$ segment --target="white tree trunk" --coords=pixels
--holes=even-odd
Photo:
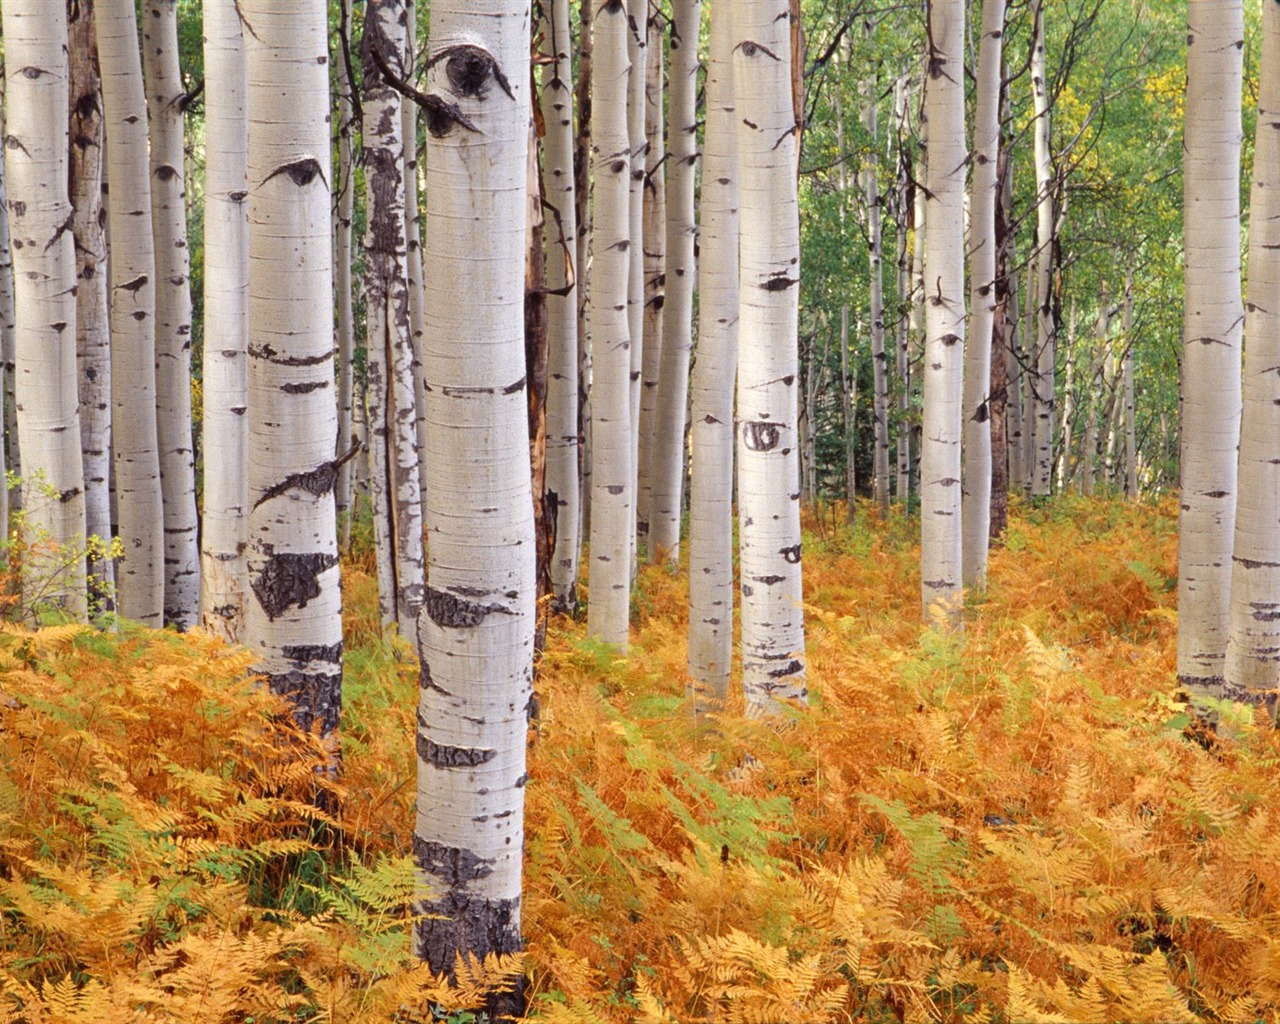
[[[733,71],[739,135],[741,253],[740,258],[740,356],[737,401],[743,684],[749,712],[767,715],[781,710],[783,701],[807,701],[802,600],[798,408],[798,310],[800,242],[796,174],[797,128],[791,93],[791,35],[786,0],[738,0],[734,4]]]
[[[935,0],[929,11],[929,71],[925,89],[925,115],[929,128],[924,276],[926,287],[923,425],[921,460],[922,606],[924,619],[940,628],[961,628],[963,607],[962,580],[961,456],[962,396],[965,325],[963,211],[966,156],[964,124],[963,70],[964,6],[962,0]]]
[[[23,601],[29,613],[40,604],[58,605],[75,618],[86,614],[85,580],[80,565],[65,566],[66,553],[84,544],[85,510],[77,392],[75,266],[68,184],[69,93],[68,32],[65,7],[42,0],[8,0],[3,9],[7,113],[4,155],[14,257],[16,312],[16,399],[21,450],[25,453],[24,502],[29,553],[22,567]]]
[[[414,399],[414,420],[420,492],[426,477],[426,397],[423,364],[425,356],[425,296],[417,152],[419,115],[417,103],[405,100],[401,102],[402,124],[404,202],[406,233],[405,253],[412,359],[411,371]],[[414,0],[404,0],[405,17],[406,61],[404,78],[411,82],[415,80],[417,64],[417,5]],[[425,507],[425,494],[421,501]]]
[[[1037,286],[1036,330],[1033,360],[1036,369],[1032,379],[1034,397],[1031,490],[1032,497],[1047,497],[1052,489],[1055,424],[1055,386],[1056,330],[1052,281],[1055,222],[1053,173],[1050,146],[1050,114],[1046,66],[1043,0],[1036,0],[1031,65],[1034,113],[1034,141],[1037,225],[1034,259]]]
[[[1126,498],[1131,501],[1136,501],[1139,493],[1137,469],[1136,412],[1136,395],[1134,373],[1135,355],[1133,341],[1133,291],[1132,270],[1127,270],[1122,325],[1124,337],[1124,354],[1122,366],[1125,440],[1125,467],[1124,486]],[[1112,437],[1115,431],[1110,431]]]
[[[889,382],[885,335],[885,318],[883,288],[882,207],[879,186],[878,79],[873,75],[862,84],[865,92],[862,119],[871,144],[863,172],[863,184],[868,233],[868,260],[872,366],[873,370],[873,482],[875,502],[883,515],[888,513],[890,501]]]
[[[326,11],[311,0],[239,0],[247,64],[249,227],[248,351],[249,355],[249,545],[246,557],[251,590],[243,636],[273,691],[293,700],[298,723],[329,738],[335,757],[341,704],[342,660],[341,591],[334,506],[336,409],[333,393],[333,300],[330,229],[331,142]]]
[[[183,105],[184,93],[179,64],[177,30],[177,0],[145,0],[143,23],[143,63],[151,136],[150,154],[152,227],[155,242],[156,302],[155,330],[157,427],[164,513],[164,623],[185,629],[198,623],[200,587],[191,400],[191,304],[185,206]]]
[[[629,208],[630,148],[627,130],[627,95],[629,68],[626,37],[627,20],[624,8],[606,5],[595,11],[592,76],[594,195],[594,251],[590,273],[592,304],[592,491],[590,528],[591,590],[588,612],[588,635],[625,651],[629,632],[630,575],[634,480],[631,472],[630,347],[627,307],[629,272]]]
[[[996,291],[997,249],[995,213],[1000,182],[998,172],[1004,15],[1004,0],[987,0],[983,3],[972,158],[970,258],[970,305],[972,317],[965,355],[963,412],[964,462],[962,510],[963,556],[963,580],[966,586],[985,589],[989,540],[992,475],[991,423],[989,410],[993,329],[998,308]]]
[[[1273,298],[1280,294],[1280,5],[1264,4],[1257,124],[1250,209],[1249,276],[1239,470],[1239,500],[1235,526],[1230,592],[1229,638],[1226,650],[1224,696],[1236,699],[1258,699],[1261,691],[1272,691],[1267,701],[1273,706],[1280,652],[1280,526],[1276,511],[1280,504],[1280,340],[1280,311]]]
[[[108,204],[113,463],[119,535],[125,552],[117,568],[118,609],[121,616],[158,628],[163,622],[164,594],[163,511],[157,441],[155,374],[155,265],[152,233],[147,114],[133,0],[98,0],[96,15],[105,112],[108,173],[111,185]]]
[[[422,668],[417,742],[419,786],[414,846],[421,882],[430,890],[418,906],[415,949],[437,972],[453,970],[457,954],[511,953],[519,949],[526,732],[535,627],[535,546],[527,423],[524,319],[530,29],[527,4],[512,0],[438,0],[432,5],[427,92],[443,104],[428,116],[427,321],[429,591],[419,625]],[[625,272],[618,304],[625,324]],[[483,302],[457,303],[461,293],[483,298]]]
[[[637,536],[640,543],[648,543],[653,501],[654,450],[658,407],[661,357],[665,315],[666,267],[666,245],[665,122],[663,105],[665,61],[663,36],[666,20],[660,11],[654,11],[649,18],[646,72],[646,132],[648,143],[646,162],[643,231],[645,294],[642,347],[643,351],[636,484]]]
[[[1022,410],[1023,424],[1020,461],[1022,475],[1017,482],[1022,495],[1030,495],[1034,468],[1036,419],[1036,384],[1038,369],[1036,358],[1037,335],[1039,329],[1037,260],[1034,250],[1027,263],[1021,337],[1025,340],[1021,347],[1022,365]]]
[[[909,359],[911,310],[913,310],[908,185],[910,178],[910,162],[904,146],[898,143],[897,223],[897,292],[900,309],[896,330],[897,417],[895,500],[904,505],[909,501],[911,454],[909,417],[910,411],[910,366]],[[894,84],[894,116],[900,139],[906,136],[909,97],[908,78],[904,74]]]
[[[561,611],[575,608],[578,573],[579,493],[579,447],[577,278],[579,270],[573,245],[578,231],[573,163],[574,125],[569,0],[547,0],[540,29],[542,69],[541,113],[546,127],[543,175],[546,200],[553,213],[546,226],[547,268],[546,275],[549,343],[547,409],[546,491],[555,521],[555,543],[550,571],[555,603]]]
[[[706,87],[706,132],[702,205],[699,354],[691,378],[691,457],[689,559],[690,598],[688,664],[695,714],[722,706],[728,695],[733,633],[732,505],[734,457],[734,395],[738,350],[739,254],[737,134],[732,55],[734,36],[730,8],[723,4],[712,8]]]
[[[203,351],[203,452],[204,474],[202,534],[201,620],[203,627],[233,642],[238,640],[244,623],[248,585],[246,555],[248,540],[248,300],[247,71],[241,23],[235,0],[206,0],[203,10],[206,79],[205,104],[204,309],[217,313],[205,317]]]
[[[1202,0],[1188,7],[1188,73],[1184,142],[1185,280],[1178,606],[1179,622],[1177,674],[1193,697],[1221,695],[1227,637],[1241,408],[1241,342],[1244,314],[1241,292],[1239,169],[1240,164],[1243,27],[1243,0]]]
[[[12,368],[9,356],[13,353],[15,328],[14,281],[6,181],[4,171],[4,161],[0,157],[0,474],[15,468],[12,459],[16,445],[16,419],[12,430],[9,425],[12,418]],[[0,479],[0,544],[7,543],[10,533],[10,491],[6,483]],[[4,110],[4,75],[0,73],[0,140],[6,137]]]
[[[649,153],[647,95],[647,65],[649,49],[648,0],[627,0],[628,34],[628,55],[631,65],[627,101],[628,136],[630,149],[629,216],[628,329],[631,342],[630,357],[631,473],[638,480],[640,460],[640,426],[644,353],[645,283],[645,171]],[[638,520],[633,520],[632,567],[638,562],[638,545],[641,538]]]
[[[110,453],[110,337],[108,329],[107,259],[102,188],[104,145],[101,92],[92,1],[83,0],[68,7],[70,72],[71,158],[71,204],[73,209],[76,265],[76,334],[81,440],[84,478],[86,535],[108,541],[111,536],[109,477]],[[102,610],[114,587],[114,564],[110,559],[89,558],[91,611]]]
[[[354,400],[355,331],[352,287],[354,198],[355,194],[353,132],[354,128],[353,93],[355,86],[348,73],[355,69],[347,63],[354,60],[350,38],[340,38],[336,47],[338,58],[338,169],[334,189],[337,193],[335,235],[335,260],[334,269],[337,311],[338,434],[336,451],[344,460],[339,467],[335,492],[340,548],[345,551],[350,545],[357,467],[365,462],[359,457],[345,458],[361,441],[356,428],[357,411],[364,406]],[[340,32],[346,37],[351,33],[351,0],[341,0]]]
[[[689,368],[692,345],[692,319],[696,272],[695,252],[697,237],[695,198],[698,153],[696,107],[701,0],[674,0],[674,14],[670,42],[666,241],[666,280],[663,333],[653,454],[653,498],[650,512],[649,553],[652,560],[678,560],[683,502],[685,433],[689,391]]]

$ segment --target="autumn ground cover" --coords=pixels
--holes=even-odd
[[[698,726],[683,711],[684,578],[660,568],[641,573],[629,660],[585,640],[582,623],[553,620],[539,678],[540,713],[530,734],[524,960],[464,967],[455,991],[412,962],[408,948],[416,672],[404,643],[378,639],[374,581],[355,564],[346,572],[348,666],[342,781],[328,784],[312,771],[325,752],[282,721],[278,704],[244,679],[249,658],[206,637],[124,630],[118,637],[66,626],[0,633],[0,1022],[464,1021],[489,982],[526,977],[532,1019],[548,1022],[1280,1020],[1280,740],[1251,709],[1224,704],[1219,737],[1196,743],[1174,681],[1175,505],[1062,499],[1042,509],[1016,509],[1005,547],[993,553],[989,592],[971,596],[963,640],[923,632],[918,622],[918,525],[899,515],[846,527],[838,508],[809,513],[805,565],[813,707],[781,724],[746,721],[737,706]]]

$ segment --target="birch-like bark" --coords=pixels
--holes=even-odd
[[[427,187],[427,322],[429,591],[418,628],[422,668],[417,740],[419,789],[413,850],[425,894],[416,906],[415,949],[438,972],[452,972],[457,956],[516,952],[519,948],[526,726],[531,695],[535,621],[535,545],[527,427],[524,301],[528,146],[531,109],[529,5],[515,0],[438,0],[432,5],[427,92],[442,103],[428,118]],[[520,1016],[519,993],[491,1001],[490,1017]],[[456,302],[461,293],[480,297],[474,305]],[[620,184],[626,196],[625,151]],[[625,324],[625,273],[620,304]]]
[[[627,0],[628,36],[628,55],[631,65],[627,101],[628,134],[630,149],[629,216],[629,266],[627,307],[631,365],[629,386],[631,425],[631,473],[638,481],[640,460],[640,413],[644,354],[645,246],[644,208],[645,204],[645,173],[649,150],[647,134],[647,65],[649,49],[648,0]],[[638,561],[639,523],[636,519],[633,523],[632,562],[634,568]]]
[[[922,116],[918,131],[920,147],[916,162],[912,206],[912,234],[911,293],[909,327],[909,363],[919,367],[922,383],[924,371],[923,364],[925,341],[925,243],[927,228],[926,220],[928,212],[925,187],[921,184],[927,179],[929,155],[928,143],[929,127],[927,119]],[[922,456],[922,418],[916,415],[909,426],[912,458],[912,472],[918,494],[920,486],[920,467]],[[921,394],[922,385],[911,379],[911,397]],[[926,85],[921,82],[922,93]]]
[[[1055,231],[1055,207],[1050,145],[1050,113],[1047,81],[1043,0],[1037,0],[1033,15],[1033,37],[1031,63],[1034,115],[1034,143],[1037,223],[1034,263],[1037,283],[1036,332],[1033,352],[1036,370],[1033,380],[1033,447],[1031,471],[1031,496],[1044,498],[1051,494],[1054,461],[1056,329],[1052,280]]]
[[[407,266],[402,97],[382,78],[379,59],[404,81],[406,44],[404,0],[371,0],[366,9],[362,47],[363,77],[363,159],[368,196],[366,241],[367,267],[365,282],[369,390],[372,503],[378,556],[380,602],[385,622],[395,621],[403,637],[412,638],[425,593],[426,575],[414,379],[414,356]]]
[[[791,38],[787,0],[736,0],[734,7],[733,73],[738,123],[741,243],[740,260],[740,357],[737,395],[739,516],[743,683],[749,713],[767,715],[781,711],[785,701],[807,702],[802,599],[798,422],[798,310],[800,242],[796,174],[797,125],[792,101]]]
[[[642,345],[643,349],[636,488],[637,536],[640,543],[648,544],[653,502],[653,461],[659,394],[660,370],[665,314],[666,266],[666,210],[664,86],[665,62],[663,35],[667,22],[660,11],[654,10],[649,18],[646,72],[646,135],[649,140],[646,161],[643,230],[645,297]]]
[[[1127,271],[1122,319],[1122,326],[1124,337],[1124,351],[1122,367],[1125,443],[1125,465],[1124,486],[1126,498],[1130,501],[1136,501],[1139,494],[1137,465],[1136,410],[1136,396],[1134,366],[1135,358],[1133,333],[1133,290],[1132,269]]]
[[[1280,4],[1264,4],[1257,124],[1250,207],[1249,274],[1238,487],[1239,492],[1231,570],[1229,630],[1225,664],[1224,697],[1259,700],[1264,691],[1273,709],[1280,652],[1280,500],[1280,338],[1280,311],[1273,298],[1280,294]]]
[[[1038,370],[1036,359],[1037,334],[1039,329],[1038,302],[1038,268],[1036,255],[1034,250],[1027,263],[1021,335],[1023,341],[1021,348],[1023,429],[1020,462],[1023,474],[1019,480],[1020,491],[1025,497],[1031,494],[1034,463],[1036,420],[1036,393]]]
[[[576,549],[579,572],[582,562],[582,545],[589,527],[591,458],[591,421],[590,402],[591,364],[590,313],[591,304],[589,267],[592,237],[591,184],[592,172],[591,149],[591,72],[593,8],[595,0],[579,0],[577,49],[578,64],[575,82],[577,125],[574,148],[574,175],[578,229],[575,266],[578,270],[578,333],[579,355],[578,376],[579,398],[579,492],[580,511]]]
[[[15,317],[13,264],[4,162],[0,157],[0,473],[5,474],[14,467],[12,460],[16,447],[16,420],[13,428],[8,427],[13,413],[11,356],[14,347]],[[3,547],[10,539],[10,491],[5,479],[0,479],[0,558],[7,558],[7,553]],[[5,76],[0,73],[0,140],[6,137],[4,109]]]
[[[577,234],[575,178],[573,171],[574,125],[569,0],[547,0],[540,28],[542,69],[541,110],[545,128],[543,177],[545,197],[552,214],[546,228],[546,277],[549,344],[547,406],[546,496],[555,520],[551,575],[555,604],[559,611],[572,611],[576,606],[578,569],[579,481],[577,266],[573,245]]]
[[[119,536],[125,552],[117,568],[118,610],[122,616],[157,628],[163,623],[164,595],[163,513],[156,423],[155,268],[148,149],[147,113],[133,0],[98,0],[95,11],[104,103],[108,174],[111,186],[108,204],[113,465]]]
[[[104,149],[101,90],[92,0],[68,5],[68,33],[70,68],[70,148],[71,170],[70,201],[74,212],[73,229],[76,266],[76,339],[82,460],[84,477],[86,534],[106,542],[111,538],[109,477],[110,447],[110,337],[108,329],[107,257],[102,188]],[[111,560],[91,557],[88,564],[91,611],[103,609],[114,588],[114,565]]]
[[[1008,520],[1008,498],[1012,482],[1017,480],[1015,469],[1016,440],[1011,435],[1015,430],[1020,433],[1022,420],[1021,416],[1018,365],[1012,354],[1018,343],[1018,304],[1015,245],[1016,228],[1011,221],[1013,214],[1013,169],[1009,144],[1002,136],[997,174],[1000,183],[995,212],[996,258],[995,282],[996,310],[993,328],[991,370],[992,419],[991,426],[992,470],[989,539],[997,543],[1006,531]],[[1009,90],[1002,89],[1001,121],[1007,116],[1010,103]]]
[[[929,10],[929,53],[924,112],[929,128],[924,275],[926,287],[923,425],[920,478],[922,543],[921,594],[924,620],[940,628],[961,629],[963,605],[962,582],[961,454],[963,369],[965,325],[963,214],[966,154],[964,125],[963,58],[965,11],[962,0],[934,0]]]
[[[868,262],[873,380],[873,474],[874,499],[882,514],[888,514],[890,499],[889,392],[889,380],[885,339],[885,320],[883,286],[882,206],[879,185],[878,79],[873,75],[862,84],[865,92],[862,119],[870,144],[862,176],[868,235]]]
[[[341,0],[340,35],[337,46],[338,117],[337,134],[338,169],[334,188],[337,193],[335,233],[335,259],[334,268],[337,314],[338,431],[337,452],[344,457],[361,443],[356,429],[357,405],[354,400],[355,336],[352,281],[355,183],[354,179],[353,106],[354,84],[349,76],[351,51],[351,0]],[[343,460],[338,470],[335,492],[335,503],[341,549],[347,551],[350,545],[357,467],[365,462],[358,457]]]
[[[273,691],[291,698],[298,724],[330,738],[335,757],[342,691],[342,635],[340,577],[334,505],[336,409],[333,393],[333,299],[330,228],[331,141],[326,10],[311,0],[238,0],[247,64],[249,226],[248,352],[249,356],[249,541],[247,567],[251,589],[243,637]]]
[[[426,477],[426,453],[427,447],[425,379],[423,369],[425,354],[425,297],[419,189],[418,140],[419,109],[416,103],[405,100],[401,101],[405,227],[405,259],[412,361],[410,370],[414,399],[415,446],[418,456],[418,474],[420,493]],[[404,80],[411,82],[415,80],[417,64],[417,3],[413,0],[404,0],[405,23],[404,28],[405,50]],[[420,503],[425,506],[424,493]]]
[[[910,157],[902,141],[907,135],[909,80],[904,74],[897,79],[894,90],[894,120],[898,130],[896,204],[897,240],[897,296],[901,308],[896,324],[897,418],[895,500],[904,505],[909,501],[911,456],[909,417],[910,413],[910,312],[913,308],[910,240],[911,212],[910,182],[911,176]]]
[[[69,83],[67,15],[64,5],[43,0],[8,0],[3,9],[7,114],[4,156],[14,263],[16,310],[16,398],[20,444],[24,457],[24,499],[28,551],[22,567],[22,594],[28,613],[45,604],[62,607],[71,617],[85,618],[87,590],[80,566],[65,566],[66,552],[82,545],[86,525],[76,379],[76,338],[75,259],[72,234],[66,230],[73,216],[68,193]]]
[[[611,2],[595,10],[592,76],[594,212],[594,248],[590,274],[592,305],[592,491],[590,528],[591,596],[588,608],[588,635],[625,651],[628,644],[633,493],[634,480],[631,472],[630,343],[627,310],[629,271],[629,208],[630,148],[627,127],[627,95],[630,64],[627,55],[627,17],[621,2]]]
[[[156,299],[155,331],[157,431],[164,511],[164,621],[183,630],[198,623],[200,588],[191,401],[191,303],[186,222],[184,159],[184,90],[179,63],[177,32],[177,0],[145,0],[143,15],[143,68],[151,133],[150,156],[152,227],[155,245]]]
[[[737,135],[732,53],[734,37],[730,8],[722,4],[712,7],[706,83],[706,130],[703,174],[699,353],[691,378],[691,457],[689,559],[690,596],[688,666],[695,715],[722,707],[728,696],[733,634],[733,585],[732,538],[734,446],[734,391],[738,353],[739,251]]]
[[[201,620],[203,627],[235,643],[244,625],[248,587],[246,553],[248,542],[248,298],[247,71],[241,21],[234,0],[206,0],[203,10],[205,78],[204,309],[217,312],[205,318],[203,350],[203,458],[204,470],[202,534]]]
[[[998,173],[1004,15],[1004,0],[985,0],[982,9],[981,34],[972,154],[973,173],[970,195],[970,306],[972,314],[964,361],[963,433],[964,465],[962,506],[963,580],[967,587],[986,588],[993,459],[990,408],[993,327],[997,311],[996,274],[997,270],[996,205],[1001,184]]]
[[[1194,698],[1221,695],[1227,639],[1241,409],[1240,352],[1244,313],[1241,291],[1239,174],[1240,159],[1243,28],[1243,0],[1203,0],[1188,6],[1188,62],[1184,146],[1185,314],[1182,375],[1181,512],[1179,520],[1178,677]],[[1255,218],[1255,230],[1266,228]]]
[[[689,390],[689,368],[692,345],[692,319],[696,272],[695,252],[697,239],[695,196],[698,154],[696,109],[701,0],[674,0],[674,17],[671,30],[668,102],[668,139],[666,223],[666,285],[652,473],[653,493],[650,514],[649,553],[652,560],[678,561],[683,500],[685,435]]]

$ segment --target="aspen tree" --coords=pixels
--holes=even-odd
[[[201,619],[203,627],[233,642],[238,640],[243,626],[248,583],[245,556],[248,543],[248,369],[247,336],[248,295],[247,76],[242,28],[235,0],[206,0],[203,9],[205,77],[204,308],[217,313],[205,317],[203,357],[204,409]]]
[[[337,452],[344,457],[339,469],[335,487],[335,502],[341,549],[349,548],[354,504],[356,468],[365,460],[345,457],[359,446],[355,428],[358,408],[363,410],[363,403],[356,403],[354,397],[355,334],[352,281],[355,182],[354,171],[354,87],[350,34],[351,0],[340,0],[339,53],[337,82],[338,100],[337,149],[339,162],[334,186],[337,196],[334,238],[335,250],[334,270],[337,312],[338,431]]]
[[[327,737],[335,748],[341,703],[342,667],[341,591],[334,506],[336,407],[333,396],[333,301],[330,229],[331,144],[326,11],[311,0],[238,0],[247,64],[249,227],[248,351],[249,357],[249,544],[246,563],[251,588],[243,637],[273,691],[292,698],[298,723]]]
[[[696,272],[695,252],[697,237],[695,193],[698,154],[696,106],[701,0],[674,0],[670,45],[668,108],[668,142],[666,214],[666,278],[663,331],[653,452],[653,491],[649,522],[649,552],[652,560],[678,560],[683,501],[685,428],[689,391],[689,366],[692,347],[692,319]]]
[[[875,500],[882,513],[887,514],[890,502],[889,407],[889,383],[885,336],[885,319],[883,285],[882,208],[879,186],[878,80],[874,73],[863,84],[864,93],[862,119],[870,144],[862,174],[863,192],[868,234],[868,261],[872,366],[873,370],[873,487]],[[868,35],[873,37],[874,27],[868,26]]]
[[[706,132],[702,202],[699,353],[691,378],[691,457],[689,559],[690,601],[688,663],[695,713],[722,706],[728,695],[733,633],[732,503],[734,459],[734,391],[738,352],[739,252],[737,140],[732,55],[734,37],[730,6],[723,3],[712,6],[710,44],[706,84]]]
[[[527,425],[524,314],[528,146],[531,109],[529,5],[515,0],[438,0],[432,5],[428,71],[426,375],[427,379],[429,588],[419,626],[421,681],[418,727],[418,795],[414,850],[424,895],[417,905],[414,949],[438,972],[452,972],[457,956],[515,952],[519,948],[525,742],[535,628],[535,547]],[[519,1016],[517,996],[496,996],[489,1012]],[[618,25],[617,42],[625,55],[622,17],[601,14],[600,22]],[[615,301],[625,324],[625,273]],[[457,303],[462,294],[482,296],[482,304]],[[604,502],[600,519],[613,511]]]
[[[8,431],[8,422],[12,412],[12,373],[7,355],[13,351],[15,330],[14,281],[4,161],[0,157],[0,473],[6,474],[12,468],[13,444],[17,431]],[[10,492],[5,480],[0,480],[0,544],[7,543],[10,533]],[[4,75],[0,73],[0,140],[6,137],[4,110]]]
[[[667,22],[661,11],[655,9],[648,20],[648,57],[646,67],[646,133],[648,140],[646,163],[643,230],[645,297],[642,345],[643,349],[636,491],[637,537],[647,543],[652,513],[654,436],[656,429],[664,320],[666,276],[666,161],[665,120],[663,103],[665,66],[663,35]]]
[[[907,134],[909,79],[903,74],[896,80],[894,88],[894,119],[899,133],[895,218],[897,222],[897,293],[899,302],[903,307],[897,320],[897,334],[895,347],[897,382],[897,418],[895,501],[905,505],[909,499],[911,455],[909,419],[910,407],[910,371],[909,357],[912,278],[911,269],[910,224],[911,199],[910,195],[911,167],[907,150],[901,141]]]
[[[591,592],[588,610],[588,634],[624,651],[628,643],[633,492],[630,431],[630,342],[626,308],[630,262],[628,181],[630,168],[626,107],[629,66],[626,45],[627,17],[621,3],[611,0],[595,10],[592,71],[594,215],[590,286],[592,306],[592,491],[590,526]]]
[[[649,0],[627,0],[628,38],[628,55],[631,65],[627,97],[627,117],[630,152],[629,213],[629,259],[627,308],[631,366],[629,387],[631,426],[631,473],[639,481],[641,396],[644,355],[645,281],[645,173],[649,152],[647,94],[647,71],[650,35],[648,28]],[[638,558],[638,544],[642,536],[638,520],[634,520],[634,535],[632,541],[632,561],[634,567]],[[662,49],[659,36],[657,49]]]
[[[1050,115],[1046,63],[1043,0],[1036,0],[1033,16],[1031,67],[1034,114],[1034,144],[1037,226],[1034,259],[1036,285],[1035,342],[1032,350],[1035,373],[1029,377],[1033,399],[1032,459],[1029,468],[1032,497],[1047,497],[1052,489],[1055,418],[1055,399],[1056,323],[1052,282],[1055,235],[1055,198],[1050,146]]]
[[[104,152],[101,86],[98,65],[92,0],[82,0],[68,6],[68,23],[70,70],[70,173],[76,267],[76,339],[81,439],[84,480],[86,535],[107,541],[111,536],[109,477],[110,449],[110,339],[108,323],[107,256],[102,188]],[[91,595],[100,603],[114,588],[114,565],[109,559],[93,559],[89,565]]]
[[[847,301],[842,301],[840,311],[839,348],[840,352],[841,406],[845,471],[846,514],[849,522],[854,522],[856,515],[856,436],[854,411],[856,400],[857,376],[850,345],[850,309]],[[844,156],[845,148],[843,89],[836,88],[835,93],[837,152]],[[849,187],[847,160],[841,159],[837,174],[837,185],[841,198],[846,195]],[[845,203],[841,201],[839,211],[839,229],[841,246],[846,245],[845,226]],[[806,456],[808,447],[806,438],[805,450]]]
[[[573,161],[574,131],[569,0],[547,0],[540,29],[542,68],[541,112],[546,129],[543,173],[547,203],[554,213],[548,226],[546,274],[549,340],[546,489],[555,517],[555,547],[552,558],[551,577],[557,608],[568,611],[575,607],[578,570],[579,494],[578,358],[577,281],[579,270],[573,245],[578,231]]]
[[[997,313],[996,275],[997,269],[996,206],[1001,183],[998,175],[1004,10],[1003,0],[987,0],[983,3],[972,157],[971,221],[969,246],[971,323],[965,351],[963,413],[963,495],[962,499],[963,579],[966,586],[985,588],[989,537],[993,458],[990,415],[990,389],[994,320]]]
[[[927,205],[924,262],[925,297],[924,414],[920,477],[922,546],[922,607],[925,620],[941,628],[960,629],[963,602],[961,572],[962,543],[961,488],[962,379],[965,331],[963,201],[966,160],[963,83],[963,46],[965,15],[963,0],[933,0],[928,11],[928,72],[925,87],[925,116],[930,130],[926,192]]]
[[[107,204],[110,241],[110,310],[113,464],[119,536],[125,552],[117,568],[118,610],[122,616],[156,628],[163,623],[164,593],[163,514],[156,421],[155,316],[155,264],[152,232],[147,114],[133,0],[98,0],[95,11],[103,93],[110,198]]]
[[[741,244],[740,257],[740,356],[737,395],[737,433],[743,680],[748,709],[755,714],[777,713],[786,700],[806,701],[802,592],[798,432],[798,309],[800,242],[796,174],[797,128],[791,92],[791,38],[787,0],[736,0],[734,10],[733,73],[738,124]]]
[[[1280,499],[1280,373],[1280,311],[1273,300],[1280,295],[1280,4],[1264,4],[1257,123],[1250,208],[1249,277],[1243,383],[1243,405],[1239,465],[1239,494],[1231,572],[1229,634],[1226,651],[1224,697],[1254,700],[1267,690],[1272,707],[1280,657],[1280,521],[1276,520]]]
[[[1183,348],[1178,607],[1179,617],[1177,673],[1194,698],[1220,695],[1227,639],[1241,408],[1240,350],[1244,313],[1241,291],[1239,191],[1243,30],[1242,0],[1202,0],[1188,5],[1188,55],[1184,150],[1185,310]]]
[[[156,303],[155,329],[157,428],[164,514],[164,622],[185,629],[198,622],[200,586],[191,403],[191,312],[184,181],[184,92],[179,64],[177,32],[177,0],[145,0],[143,14],[143,68],[151,135],[150,154],[152,229],[155,243]]]
[[[409,312],[411,364],[410,370],[414,399],[414,422],[420,492],[426,475],[426,396],[423,369],[425,346],[425,296],[417,153],[419,116],[417,103],[402,100],[401,104],[405,227],[405,267]],[[417,62],[417,3],[413,0],[405,0],[405,54],[404,79],[409,82],[414,79]]]
[[[75,264],[72,234],[66,230],[73,216],[68,193],[69,82],[67,14],[64,5],[43,0],[8,0],[3,9],[7,115],[4,157],[15,277],[15,392],[20,443],[24,456],[24,503],[30,549],[23,565],[22,590],[29,607],[36,598],[57,602],[72,616],[83,618],[87,609],[84,576],[61,568],[61,553],[49,546],[67,548],[84,543],[85,510],[77,394]]]
[[[371,489],[378,564],[379,593],[384,623],[397,622],[402,636],[412,637],[425,590],[425,556],[422,540],[422,510],[413,366],[414,362],[407,270],[403,123],[400,94],[385,80],[379,65],[386,64],[403,82],[406,40],[403,0],[372,0],[366,7],[362,45],[363,81],[363,159],[368,197],[366,242],[367,268],[365,279],[368,390],[367,401],[370,415]]]
[[[1122,327],[1124,339],[1124,351],[1122,365],[1125,443],[1125,459],[1124,486],[1126,498],[1131,501],[1136,501],[1139,493],[1137,472],[1136,397],[1134,368],[1133,321],[1133,289],[1132,268],[1126,272],[1126,281],[1122,318]]]

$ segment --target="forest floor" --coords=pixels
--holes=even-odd
[[[581,622],[553,620],[538,682],[541,712],[530,733],[523,958],[464,966],[452,991],[409,956],[416,668],[403,641],[378,637],[375,583],[357,564],[346,566],[347,660],[342,779],[314,799],[323,748],[282,721],[277,703],[245,678],[250,658],[207,637],[127,630],[115,636],[69,626],[0,632],[0,1023],[473,1021],[487,983],[526,978],[531,1019],[545,1022],[1110,1021],[1280,1021],[1280,738],[1251,707],[1221,705],[1218,736],[1196,738],[1174,680],[1176,506],[1067,498],[1040,509],[1017,508],[1003,548],[993,552],[988,592],[971,596],[963,637],[941,637],[919,625],[918,522],[898,514],[846,526],[837,508],[808,515],[805,562],[811,707],[780,724],[746,720],[735,705],[710,725],[695,725],[684,709],[685,579],[678,572],[646,567],[638,584],[631,656],[624,660],[585,639]]]

